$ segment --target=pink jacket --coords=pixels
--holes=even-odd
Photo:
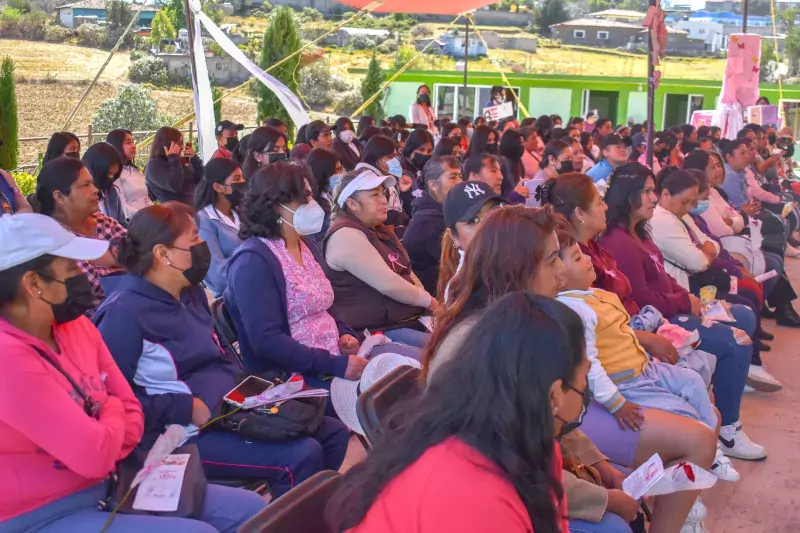
[[[143,433],[144,419],[140,404],[112,358],[99,333],[87,318],[83,317],[65,324],[54,326],[53,331],[60,353],[53,352],[47,344],[0,319],[0,349],[4,367],[0,375],[0,522],[33,510],[98,483],[110,473],[117,462],[129,454],[138,443]],[[40,348],[62,367],[92,399],[103,404],[99,420],[92,419],[83,411],[83,402],[66,379],[32,347]]]

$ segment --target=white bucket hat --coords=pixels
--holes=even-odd
[[[339,418],[347,427],[363,436],[365,433],[360,424],[357,416],[356,409],[358,398],[362,392],[367,390],[395,369],[401,366],[408,366],[420,369],[420,363],[414,359],[396,353],[388,352],[374,356],[363,370],[360,380],[354,381],[341,378],[334,378],[331,383],[330,396],[333,406]]]

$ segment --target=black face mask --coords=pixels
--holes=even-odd
[[[572,159],[560,162],[561,166],[557,171],[558,175],[574,172],[574,163]]]
[[[427,94],[423,94],[418,96],[418,103],[430,105],[430,96]]]
[[[555,414],[555,417],[562,421],[563,425],[560,432],[555,438],[560,441],[563,437],[581,426],[584,417],[587,411],[591,398],[591,393],[588,386],[588,381],[586,387],[582,392],[578,390],[570,385],[566,385],[570,390],[582,395],[582,409],[577,419],[572,421],[566,421],[557,414]]]
[[[80,155],[79,151],[74,151],[76,152],[66,152],[63,154],[64,156],[76,159],[80,159]]]
[[[452,140],[454,144],[459,145],[461,145],[462,141],[462,136],[455,136],[450,138]]]
[[[66,299],[61,303],[53,303],[43,299],[42,300],[50,305],[53,312],[56,324],[62,324],[70,322],[78,318],[95,307],[95,299],[92,285],[88,278],[85,274],[80,274],[61,281],[43,274],[39,274],[44,278],[61,284],[65,286],[67,294]]]
[[[226,139],[226,145],[227,150],[232,152],[239,145],[239,141],[238,137],[230,137]]]
[[[795,151],[795,146],[793,142],[790,142],[787,147],[785,151],[785,157],[791,158],[793,155]]]
[[[210,268],[211,258],[211,253],[207,243],[204,241],[191,246],[188,250],[183,248],[173,247],[178,250],[187,251],[191,253],[191,266],[187,269],[183,270],[170,264],[171,267],[182,271],[183,275],[192,286],[199,284],[206,276]]]
[[[241,182],[237,183],[230,184],[231,190],[231,194],[225,194],[226,199],[230,202],[231,206],[235,208],[240,204],[243,199],[247,189],[247,182]]]
[[[777,141],[777,135],[775,134],[770,134],[768,137],[769,142],[771,145],[775,145]]]
[[[418,153],[414,153],[412,157],[412,163],[418,170],[422,170],[427,162],[431,159],[431,155],[427,155]]]
[[[622,138],[627,148],[628,147],[632,146],[632,137],[629,135],[624,135],[626,136],[622,136]]]
[[[498,148],[497,143],[487,143],[486,148],[486,152],[490,154],[497,154],[497,152]]]

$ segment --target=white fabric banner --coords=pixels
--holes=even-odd
[[[287,111],[292,120],[298,128],[312,121],[303,107],[299,98],[277,79],[266,73],[248,58],[216,25],[209,17],[202,12],[199,0],[190,0],[190,7],[195,15],[195,20],[199,20],[213,39],[221,46],[224,51],[248,70],[262,83],[274,92]],[[203,64],[205,69],[205,59],[203,55]]]
[[[217,148],[215,129],[216,128],[213,105],[213,99],[202,40],[201,27],[197,15],[193,20],[193,38],[194,63],[196,68],[195,77],[193,77],[194,92],[194,104],[197,123],[198,144],[200,151],[200,156],[204,164],[209,162]],[[198,11],[200,7],[200,2],[196,0]]]

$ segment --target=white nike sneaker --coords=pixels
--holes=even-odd
[[[725,456],[746,460],[761,460],[766,458],[767,454],[764,447],[752,442],[743,430],[740,421],[730,425],[724,426],[720,429],[719,442]]]
[[[707,531],[703,524],[703,522],[707,515],[707,509],[702,502],[700,497],[698,496],[683,525],[679,533],[707,533]]]
[[[703,522],[695,523],[690,523],[686,522],[681,528],[680,533],[708,533],[708,530],[704,526]]]
[[[721,480],[733,482],[736,482],[740,480],[740,475],[734,468],[730,460],[724,454],[720,444],[718,441],[716,454],[714,462],[711,468],[711,472]]]
[[[791,246],[787,244],[785,252],[785,257],[790,258],[800,258],[800,250]]]
[[[760,392],[775,392],[782,389],[782,384],[773,376],[768,372],[764,366],[750,365],[747,378],[747,385]]]

